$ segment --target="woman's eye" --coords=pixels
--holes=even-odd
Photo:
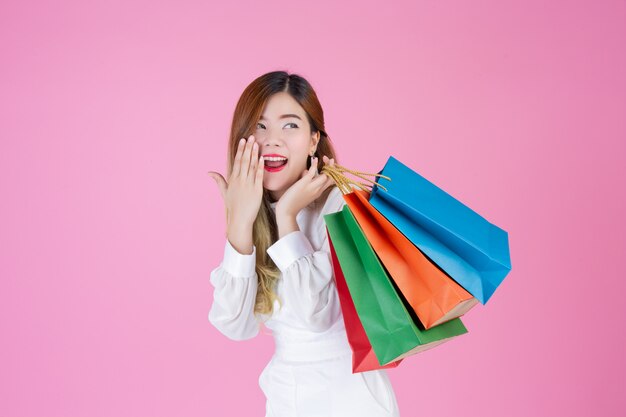
[[[261,123],[257,123],[257,128],[261,128],[265,129],[265,126]],[[284,126],[287,126],[292,125],[296,128],[298,128],[298,125],[294,123],[289,123]]]

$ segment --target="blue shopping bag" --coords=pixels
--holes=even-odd
[[[511,265],[507,232],[491,223],[474,211],[390,155],[383,169],[378,173],[390,178],[379,177],[378,184],[373,186],[369,202],[433,262],[483,304],[487,302],[510,271]]]

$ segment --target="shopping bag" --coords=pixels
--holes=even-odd
[[[371,190],[369,201],[373,207],[385,217],[430,259],[483,304],[487,302],[510,271],[511,265],[507,232],[493,224],[437,186],[409,168],[391,155],[380,173],[381,177]]]
[[[412,315],[404,300],[377,257],[347,205],[344,205],[341,211],[325,215],[324,218],[329,240],[332,244],[356,311],[380,365],[384,366],[390,363],[436,346],[468,332],[459,318],[451,320],[427,330],[418,327],[419,322],[416,316]]]
[[[391,362],[387,365],[381,366],[374,352],[359,318],[344,277],[331,240],[329,238],[329,243],[336,286],[339,297],[341,307],[348,340],[350,346],[353,353],[352,358],[352,372],[355,373],[379,369],[385,369],[397,367],[403,359]]]
[[[346,202],[371,246],[392,279],[416,314],[423,326],[427,329],[463,315],[479,302],[468,292],[434,264],[381,214],[368,202],[369,195],[367,191],[354,189],[352,193],[344,194]]]

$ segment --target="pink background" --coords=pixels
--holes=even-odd
[[[222,202],[207,170],[224,172],[227,136],[236,100],[249,82],[266,71],[285,69],[310,79],[324,107],[328,131],[344,165],[372,172],[380,169],[391,153],[509,233],[513,270],[486,306],[478,306],[464,318],[469,334],[409,359],[390,373],[403,416],[609,416],[625,414],[625,335],[626,89],[626,4],[622,1],[464,1],[342,2],[200,2],[102,1],[29,2],[12,0],[0,4],[0,188],[1,195],[0,272],[0,416],[263,416],[264,400],[257,378],[273,352],[273,340],[265,334],[246,342],[231,342],[210,325],[207,316],[213,298],[208,273],[220,263],[226,234]]]

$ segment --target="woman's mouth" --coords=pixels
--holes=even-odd
[[[287,162],[287,158],[281,157],[267,157],[264,161],[264,169],[268,172],[276,172],[280,171],[286,166]]]

